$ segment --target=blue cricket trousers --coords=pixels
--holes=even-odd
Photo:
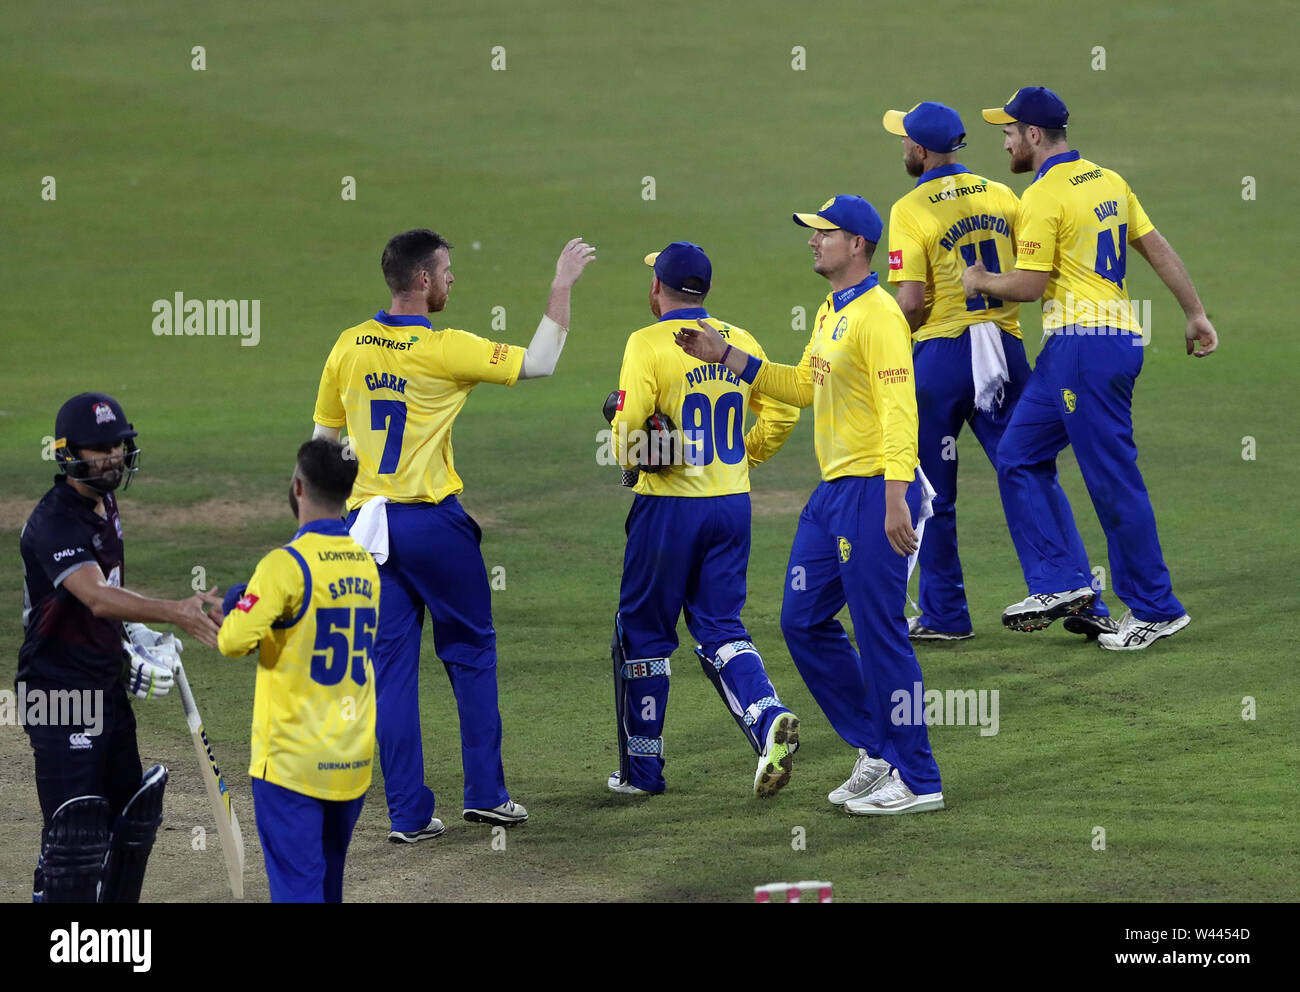
[[[488,576],[480,549],[481,531],[453,495],[439,503],[387,503],[390,555],[378,569],[381,582],[380,612],[374,647],[377,716],[376,735],[392,830],[413,831],[426,827],[435,810],[435,795],[425,784],[419,705],[419,661],[425,608],[431,616],[436,654],[445,666],[458,707],[464,787],[464,808],[490,809],[509,800],[501,757],[502,723],[498,708],[497,661]]]
[[[263,848],[272,902],[342,903],[344,861],[352,833],[364,802],[364,796],[345,801],[320,800],[255,777],[251,779],[258,835]]]
[[[893,550],[885,533],[885,480],[883,476],[847,477],[822,482],[812,494],[799,519],[787,570],[780,623],[789,651],[808,688],[834,728],[847,743],[895,765],[903,782],[916,794],[941,792],[941,780],[924,725],[896,725],[889,716],[899,703],[894,694],[902,690],[908,700],[924,678],[908,637],[905,616],[907,559]],[[914,526],[921,507],[921,485],[915,481],[908,487],[907,500]],[[856,650],[836,616],[847,602],[859,646]]]
[[[619,616],[624,636],[623,648],[629,660],[669,658],[678,645],[677,625],[683,610],[688,628],[710,659],[727,642],[750,640],[740,617],[747,593],[746,579],[751,537],[751,507],[748,493],[711,497],[636,496],[626,522],[627,541],[620,593]],[[628,724],[630,734],[652,738],[661,737],[670,683],[667,675],[633,680]],[[746,650],[732,657],[720,672],[722,683],[743,708],[777,696],[757,651]],[[651,793],[664,791],[663,757],[637,754],[630,759],[630,782]],[[753,728],[761,742],[778,715],[789,710],[774,704],[760,712]]]
[[[1180,617],[1186,611],[1175,597],[1159,543],[1154,513],[1137,462],[1131,411],[1133,390],[1145,357],[1139,336],[1113,329],[1071,326],[1049,338],[998,448],[999,474],[1008,508],[1024,525],[1013,533],[1030,593],[1057,592],[1089,585],[1092,576],[1080,573],[1073,549],[1078,537],[1068,502],[1057,480],[1056,455],[1070,444],[1106,537],[1114,591],[1140,621],[1166,621]]]
[[[1022,340],[1003,330],[1002,341],[1009,374],[1002,403],[991,414],[977,409],[971,369],[971,346],[969,332],[955,338],[931,338],[917,344],[914,351],[919,427],[919,456],[922,469],[936,493],[918,557],[920,624],[936,631],[959,633],[972,630],[958,548],[956,509],[958,466],[955,440],[967,422],[996,470],[998,446],[1031,373]],[[1025,542],[1016,533],[1029,522],[1011,511],[1003,475],[997,475],[1006,519],[1017,552]],[[1073,562],[1091,582],[1089,559],[1077,529],[1070,528]],[[1109,615],[1099,596],[1090,613]]]

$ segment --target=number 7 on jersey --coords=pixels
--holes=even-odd
[[[405,402],[394,400],[371,400],[371,430],[387,430],[386,439],[377,473],[381,475],[396,473],[399,464],[406,419],[407,408]]]

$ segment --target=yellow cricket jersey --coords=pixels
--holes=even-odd
[[[918,421],[909,326],[893,297],[879,285],[876,272],[857,285],[829,294],[819,309],[812,336],[797,367],[765,362],[754,372],[755,361],[745,373],[752,377],[755,389],[783,401],[814,408],[816,450],[823,480],[884,475],[886,480],[913,481],[918,464]]]
[[[664,314],[658,322],[633,333],[627,342],[619,382],[619,405],[612,426],[612,445],[620,463],[629,468],[649,457],[644,421],[656,411],[667,414],[682,433],[683,463],[654,473],[641,472],[635,487],[636,493],[663,496],[706,497],[750,492],[749,467],[768,459],[785,441],[799,420],[798,408],[764,396],[719,363],[710,364],[691,357],[675,344],[675,335],[681,327],[697,328],[696,319],[711,319],[704,308],[684,308]],[[744,329],[713,320],[725,340],[749,354],[764,357],[760,344]],[[744,429],[746,407],[758,418],[747,434]]]
[[[1128,184],[1115,172],[1082,159],[1078,150],[1047,158],[1023,195],[1017,225],[1018,250],[1016,268],[1051,272],[1042,301],[1044,331],[1053,330],[1070,324],[1142,331],[1125,287],[1128,244],[1155,229]]]
[[[381,310],[375,317],[342,333],[331,351],[321,377],[314,415],[315,422],[327,427],[344,427],[358,461],[358,475],[347,507],[352,510],[378,494],[396,502],[438,502],[464,489],[454,467],[451,438],[452,426],[470,391],[481,381],[513,386],[518,377],[526,350],[455,329],[434,330],[426,317],[390,315]]]
[[[370,786],[375,743],[376,704],[372,649],[377,623],[380,588],[377,569],[369,553],[353,540],[341,520],[320,520],[305,525],[287,546],[270,552],[259,562],[239,604],[227,614],[218,634],[220,652],[234,658],[260,647],[253,713],[250,776],[323,800],[351,800],[363,795]]]
[[[1008,186],[971,173],[965,166],[955,163],[933,169],[919,176],[915,188],[892,205],[889,223],[889,280],[893,283],[915,281],[925,284],[926,321],[912,334],[915,341],[959,337],[972,324],[990,321],[1019,338],[1019,303],[982,295],[966,298],[961,279],[964,269],[979,259],[990,272],[1010,271],[1016,259],[1017,198]]]

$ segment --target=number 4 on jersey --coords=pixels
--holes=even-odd
[[[1094,270],[1103,278],[1114,283],[1122,290],[1126,272],[1127,224],[1120,224],[1118,230],[1118,248],[1114,233],[1109,229],[1102,229],[1098,235],[1097,249]]]

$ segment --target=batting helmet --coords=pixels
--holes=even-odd
[[[56,417],[55,434],[55,460],[61,471],[69,478],[80,482],[101,493],[113,492],[119,485],[126,489],[134,472],[138,471],[140,450],[135,441],[137,434],[118,402],[107,394],[88,392],[73,397],[63,404]],[[108,450],[119,443],[124,445],[124,460],[121,468],[111,468],[93,475],[91,462],[79,456],[81,448]],[[95,470],[100,468],[96,459]]]

